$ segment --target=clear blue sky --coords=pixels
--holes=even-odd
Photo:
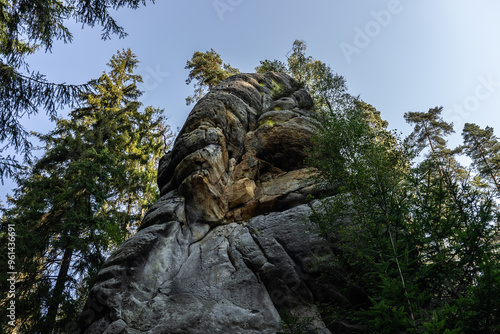
[[[183,1],[157,0],[138,10],[119,10],[114,16],[130,35],[124,39],[100,40],[100,29],[87,27],[82,31],[79,24],[68,24],[75,40],[70,44],[56,43],[51,53],[40,53],[28,58],[32,68],[46,74],[49,81],[79,84],[99,76],[106,68],[106,63],[118,49],[131,48],[141,62],[138,72],[145,79],[143,104],[163,108],[172,128],[181,127],[190,110],[185,104],[185,97],[192,93],[192,88],[185,84],[188,72],[184,68],[186,61],[196,51],[216,50],[225,61],[245,72],[250,72],[264,59],[284,59],[296,38],[306,41],[309,55],[330,65],[332,69],[346,78],[351,93],[357,95],[380,110],[384,119],[388,120],[391,129],[397,129],[408,135],[412,129],[404,122],[403,114],[408,111],[426,111],[433,106],[444,106],[444,119],[454,123],[457,134],[451,141],[451,146],[458,145],[464,122],[473,122],[483,127],[489,124],[500,134],[500,19],[500,0],[468,0],[359,0],[355,1],[333,0],[300,1],[296,0],[197,0]],[[53,126],[42,114],[24,122],[30,130],[48,132]],[[13,186],[8,180],[0,192],[1,199]]]

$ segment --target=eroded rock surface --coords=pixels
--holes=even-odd
[[[288,76],[271,72],[266,74],[242,74],[231,77],[206,95],[192,110],[172,149],[160,162],[158,177],[161,197],[145,216],[139,232],[124,243],[107,261],[99,273],[80,321],[80,331],[88,334],[149,333],[275,333],[279,331],[282,317],[288,313],[305,317],[315,317],[314,302],[335,298],[335,287],[319,286],[316,279],[320,274],[314,265],[317,259],[331,254],[327,244],[308,228],[307,216],[312,209],[306,195],[319,191],[310,180],[310,171],[305,164],[306,151],[317,125],[311,117],[313,102],[309,94]],[[313,323],[320,333],[331,333],[318,317]]]

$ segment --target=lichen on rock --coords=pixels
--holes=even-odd
[[[107,261],[99,273],[79,324],[85,334],[104,333],[275,333],[280,330],[282,316],[289,313],[315,316],[314,303],[336,295],[333,286],[317,286],[315,278],[321,275],[313,265],[315,258],[329,256],[328,244],[308,227],[307,217],[311,210],[307,195],[320,191],[310,179],[310,170],[305,163],[307,148],[311,146],[311,139],[318,126],[313,117],[313,101],[307,91],[285,74],[271,72],[264,74],[238,74],[227,79],[201,99],[190,113],[174,144],[173,149],[160,160],[157,182],[162,196],[148,211],[137,234],[125,242]],[[319,316],[314,323],[319,332],[330,333]]]

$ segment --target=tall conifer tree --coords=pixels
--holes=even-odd
[[[28,333],[40,333],[62,332],[68,323],[76,320],[93,278],[109,253],[129,235],[139,224],[145,209],[158,198],[155,183],[157,161],[169,144],[163,137],[171,135],[161,116],[161,110],[148,107],[141,111],[137,99],[141,94],[137,87],[142,78],[132,72],[139,63],[130,50],[123,50],[114,55],[109,63],[110,71],[102,75],[94,84],[94,92],[83,96],[81,101],[87,106],[72,111],[67,119],[58,119],[55,130],[46,135],[37,135],[45,145],[45,153],[29,170],[17,178],[19,186],[12,202],[13,208],[7,211],[6,220],[17,225],[18,239],[19,291],[17,322],[16,330]],[[3,294],[2,301],[9,302]]]
[[[466,123],[463,130],[462,135],[464,139],[464,144],[462,147],[467,155],[472,159],[481,176],[489,178],[493,183],[499,195],[500,193],[500,143],[497,137],[494,135],[493,128],[489,127],[482,129],[478,126],[476,124]]]
[[[89,1],[85,0],[65,1],[41,0],[0,0],[0,182],[20,167],[21,161],[9,155],[5,156],[5,151],[8,149],[24,156],[25,161],[30,157],[31,147],[28,133],[20,122],[22,116],[36,114],[42,110],[53,118],[57,117],[57,109],[62,106],[70,106],[79,99],[80,94],[91,89],[91,85],[87,83],[76,85],[48,82],[43,74],[29,67],[26,56],[41,50],[50,51],[55,40],[60,40],[66,43],[71,42],[73,38],[71,31],[67,27],[68,20],[73,19],[84,26],[102,26],[102,39],[109,39],[113,33],[121,38],[127,35],[124,30],[111,15],[112,11],[125,7],[135,9],[146,4],[147,0],[101,0]]]
[[[303,40],[295,40],[290,51],[287,55],[287,60],[286,64],[279,60],[268,60],[260,61],[260,65],[255,68],[256,72],[260,73],[264,73],[268,71],[274,71],[286,73],[306,87],[313,98],[317,110],[329,110],[333,112],[338,109],[347,105],[352,105],[355,99],[348,93],[345,79],[340,75],[334,73],[328,65],[323,62],[306,55],[307,45]]]

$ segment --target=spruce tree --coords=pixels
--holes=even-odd
[[[32,148],[28,133],[20,122],[21,116],[37,114],[41,110],[52,118],[56,118],[58,108],[74,104],[83,92],[87,92],[93,87],[89,82],[76,85],[48,82],[43,74],[30,68],[26,56],[39,50],[50,51],[55,41],[72,42],[73,37],[65,22],[70,18],[85,26],[102,26],[102,39],[109,39],[113,33],[121,38],[126,36],[126,32],[117,23],[111,15],[111,11],[126,7],[134,9],[146,4],[147,0],[131,0],[63,1],[41,0],[35,2],[27,0],[1,0],[0,5],[0,154],[9,149],[24,157],[24,161],[28,160]],[[4,153],[0,157],[0,181],[12,175],[22,164],[20,160]]]
[[[133,232],[140,222],[146,208],[157,199],[158,193],[155,186],[156,163],[170,143],[164,141],[165,129],[167,135],[171,135],[161,116],[161,110],[148,107],[141,111],[137,99],[141,94],[136,85],[142,78],[132,72],[139,63],[130,50],[124,50],[114,55],[109,63],[110,71],[96,80],[93,88],[95,92],[82,96],[83,107],[72,111],[67,119],[59,119],[54,130],[47,135],[37,135],[45,145],[45,153],[33,166],[17,177],[19,187],[5,216],[7,221],[15,224],[18,232],[18,278],[18,298],[17,331],[35,333],[63,332],[72,321],[76,321],[93,279],[111,251]],[[8,302],[6,296],[2,295],[2,303]]]

